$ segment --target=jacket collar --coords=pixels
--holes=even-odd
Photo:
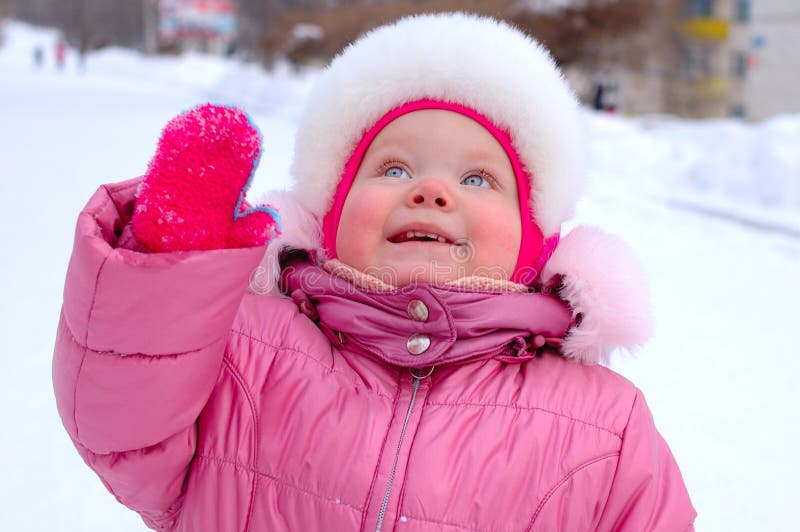
[[[346,349],[363,352],[396,366],[418,368],[460,363],[487,358],[499,358],[508,362],[520,362],[534,357],[537,350],[547,345],[557,348],[573,323],[572,313],[569,307],[556,296],[543,293],[464,288],[459,286],[441,286],[424,283],[397,288],[385,287],[380,290],[364,288],[305,260],[291,262],[282,269],[282,286],[304,313],[316,322],[333,343]]]

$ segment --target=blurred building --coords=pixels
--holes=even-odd
[[[605,44],[605,60],[589,68],[583,63],[568,68],[569,76],[587,104],[632,115],[647,113],[666,113],[692,118],[712,118],[735,117],[757,120],[784,113],[800,112],[800,92],[795,87],[800,71],[800,0],[665,0],[653,2],[654,14],[640,30],[614,42]],[[609,100],[607,105],[597,106],[598,86]],[[619,50],[638,50],[640,54],[632,60],[630,52],[623,54]]]
[[[0,10],[3,16],[14,18],[38,25],[59,28],[72,47],[86,50],[111,45],[141,47],[144,23],[142,5],[141,1],[111,2],[107,0],[0,0]]]
[[[747,51],[751,0],[653,0],[651,4],[652,13],[647,22],[636,31],[603,45],[605,49],[604,59],[589,69],[580,63],[568,68],[568,76],[585,101],[596,109],[604,109],[630,115],[647,113],[670,114],[693,118],[710,118],[746,115],[746,83],[749,66]],[[600,94],[611,99],[608,104],[597,102]]]
[[[200,49],[212,52],[226,52],[235,40],[237,0],[137,0],[122,2],[113,2],[105,0],[0,0],[0,15],[20,19],[31,23],[60,29],[70,45],[78,49],[87,50],[113,45],[127,46],[155,52],[161,49]]]
[[[800,91],[797,86],[800,76],[800,0],[753,0],[752,11],[749,28],[749,50],[747,80],[745,90],[746,114],[748,118],[757,120],[784,113],[800,113]]]
[[[674,74],[668,81],[667,108],[678,115],[700,118],[715,117],[745,117],[747,113],[745,89],[750,64],[748,54],[748,37],[751,14],[752,0],[684,0],[680,7],[678,29],[678,60]]]
[[[692,117],[739,117],[751,120],[760,120],[779,114],[800,112],[800,93],[795,86],[800,72],[800,0],[682,0],[681,13],[678,69],[673,80],[669,83],[667,109],[677,114]]]
[[[157,22],[157,39],[159,48],[176,48],[182,50],[199,50],[212,53],[223,54],[229,51],[235,41],[236,33],[236,3],[232,0],[158,0],[155,4],[156,16],[148,21]]]
[[[125,45],[153,51],[196,49],[217,53],[237,52],[242,57],[270,64],[278,56],[299,64],[323,64],[356,36],[375,26],[417,12],[463,10],[506,19],[547,44],[586,104],[596,108],[632,115],[647,113],[673,114],[693,118],[741,117],[756,121],[783,113],[800,112],[800,92],[794,87],[800,70],[800,0],[137,0],[113,3],[106,0],[0,0],[0,14],[62,29],[71,46],[84,50],[110,45]]]

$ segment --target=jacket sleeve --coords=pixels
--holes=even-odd
[[[219,371],[228,334],[252,272],[265,252],[263,247],[149,254],[134,251],[128,227],[139,179],[101,186],[78,217],[73,251],[68,268],[54,354],[53,377],[58,410],[66,430],[86,463],[94,470],[119,501],[140,513],[150,528],[169,529],[180,508],[185,477],[196,447],[196,421],[211,393]]]
[[[696,515],[677,464],[666,443],[655,427],[652,416],[641,393],[638,389],[624,434],[617,468],[606,505],[597,530],[621,532],[677,532],[694,531],[693,524]]]

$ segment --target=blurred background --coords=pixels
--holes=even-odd
[[[589,161],[588,190],[566,231],[578,224],[591,224],[621,236],[639,255],[651,283],[656,335],[635,357],[617,355],[610,365],[643,389],[658,427],[674,452],[699,515],[697,531],[797,531],[797,478],[800,473],[800,402],[797,312],[800,289],[800,0],[527,0],[463,1],[229,0],[0,0],[0,336],[4,341],[0,369],[0,530],[143,531],[139,517],[116,502],[75,452],[56,412],[51,379],[51,359],[76,216],[99,185],[142,175],[154,151],[162,127],[174,115],[207,101],[244,107],[264,135],[264,152],[248,198],[269,201],[269,190],[289,187],[294,134],[310,87],[328,60],[361,32],[409,13],[459,10],[491,15],[511,22],[549,46],[582,102]]]
[[[797,46],[800,39],[800,4],[795,0],[418,0],[414,1],[366,0],[135,0],[117,3],[106,0],[0,0],[0,16],[60,29],[66,44],[82,54],[108,46],[124,46],[155,54],[197,50],[242,58],[269,66],[283,57],[295,65],[322,65],[357,35],[375,26],[411,13],[459,10],[489,15],[512,22],[548,46],[585,102],[591,106],[630,115],[646,113],[668,113],[691,118],[732,117],[760,120],[785,112],[800,112],[800,93],[793,86],[800,68]]]

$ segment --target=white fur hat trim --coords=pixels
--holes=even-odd
[[[537,223],[546,237],[558,232],[562,222],[570,218],[585,183],[584,154],[578,102],[549,54],[540,44],[508,25],[493,19],[460,13],[408,17],[371,31],[349,46],[321,73],[312,89],[297,133],[292,173],[295,180],[294,194],[297,200],[320,220],[330,208],[345,164],[364,133],[388,111],[404,103],[425,98],[442,100],[467,106],[486,116],[499,128],[507,130],[522,162],[532,175],[531,208]]]

